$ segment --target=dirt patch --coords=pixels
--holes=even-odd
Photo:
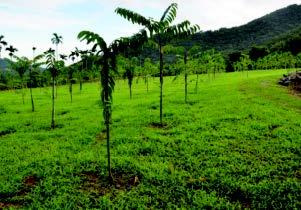
[[[243,191],[240,189],[236,189],[235,191],[229,194],[229,196],[228,196],[231,202],[238,202],[245,208],[251,208],[251,204],[252,204],[251,200],[247,194]]]
[[[125,191],[129,190],[134,187],[138,186],[140,184],[140,180],[138,176],[136,175],[131,175],[123,173],[113,172],[114,181],[110,182],[107,176],[100,176],[95,172],[84,172],[79,176],[81,176],[82,182],[80,189],[80,191],[81,191],[90,195],[90,196],[95,198],[103,196],[107,194],[111,194],[115,195],[119,191]]]
[[[17,202],[13,203],[14,202],[9,203],[3,202],[0,201],[0,209],[9,209],[13,208],[14,209],[20,208],[23,206],[21,204]]]
[[[25,201],[28,202],[25,198],[25,196],[29,193],[37,186],[40,181],[40,179],[36,176],[27,176],[29,177],[25,177],[22,182],[22,185],[18,191],[13,193],[0,193],[0,209],[9,208],[21,208],[24,206],[22,205]]]

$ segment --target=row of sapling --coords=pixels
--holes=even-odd
[[[112,107],[112,94],[115,84],[114,75],[117,71],[117,55],[123,52],[127,49],[137,49],[148,40],[146,29],[137,34],[129,38],[123,38],[115,40],[109,46],[99,35],[89,31],[83,31],[79,33],[78,38],[87,42],[87,44],[93,44],[92,51],[96,53],[99,57],[97,63],[101,69],[101,84],[102,86],[101,97],[103,105],[103,109],[104,123],[106,127],[108,171],[110,181],[114,180],[111,170],[110,149],[110,128]],[[137,23],[143,26],[149,31],[150,37],[155,40],[159,48],[160,66],[160,124],[163,125],[163,49],[164,45],[168,44],[169,41],[176,37],[181,37],[190,35],[196,32],[200,28],[197,26],[190,26],[190,22],[185,21],[177,25],[170,26],[175,19],[177,10],[177,4],[173,3],[168,7],[159,21],[155,21],[152,19],[145,18],[137,13],[121,8],[116,9],[116,13],[135,23]]]
[[[300,66],[301,66],[300,57],[301,59],[301,54],[298,54],[295,56],[289,52],[285,52],[281,53],[277,52],[274,52],[263,57],[252,60],[249,55],[245,54],[241,54],[239,60],[233,64],[234,70],[237,71],[243,71],[241,72],[247,71],[247,74],[250,69],[256,70],[280,69],[284,68],[285,69],[294,68]]]
[[[109,179],[113,182],[113,176],[111,172],[110,153],[110,129],[112,109],[112,94],[114,89],[115,83],[114,77],[117,72],[117,56],[130,49],[138,49],[151,38],[156,44],[159,53],[160,87],[160,125],[163,125],[163,52],[163,47],[169,43],[172,39],[185,37],[194,33],[200,28],[196,25],[191,25],[189,21],[185,21],[175,25],[172,24],[176,17],[178,5],[173,2],[165,11],[160,19],[156,21],[151,18],[146,18],[139,14],[123,8],[117,8],[116,13],[129,20],[133,23],[141,25],[146,28],[133,36],[128,38],[121,38],[114,41],[109,45],[99,35],[89,31],[83,31],[79,33],[78,37],[81,41],[85,41],[89,44],[93,44],[91,51],[95,53],[96,57],[94,64],[100,68],[100,73],[102,89],[101,94],[101,99],[103,106],[103,112],[104,122],[106,129],[107,143],[108,165]],[[51,73],[52,97],[51,127],[55,129],[55,87],[57,83],[57,79],[59,72],[64,66],[64,60],[58,60],[58,46],[62,41],[62,37],[56,34],[53,35],[52,41],[56,46],[56,50],[50,49],[44,53],[46,60],[47,67],[45,68]],[[11,58],[15,49],[11,46]],[[73,75],[70,71],[69,76],[70,81]]]
[[[102,88],[101,95],[101,99],[103,106],[103,112],[104,122],[106,129],[107,146],[108,176],[110,181],[114,180],[111,170],[110,145],[110,129],[112,110],[112,95],[115,84],[114,76],[117,72],[117,56],[126,50],[131,49],[137,49],[148,40],[148,38],[146,30],[141,30],[140,32],[129,38],[121,38],[114,41],[109,45],[98,34],[88,31],[83,31],[79,33],[78,38],[82,41],[86,41],[88,45],[93,44],[91,51],[96,53],[98,57],[95,62],[95,65],[99,66],[100,70],[101,82]],[[173,3],[168,7],[159,21],[155,21],[152,19],[148,19],[134,12],[120,8],[117,8],[116,12],[134,23],[137,23],[144,26],[149,31],[150,37],[154,39],[159,49],[160,67],[160,125],[163,126],[163,48],[170,41],[175,38],[191,35],[196,32],[199,28],[197,25],[191,26],[189,20],[176,25],[171,25],[176,16],[177,8],[177,4]],[[47,61],[47,69],[51,72],[52,78],[52,120],[51,127],[55,128],[54,117],[54,92],[55,82],[61,63],[56,61],[54,54],[54,50],[50,50],[46,53]],[[127,74],[126,75],[129,80],[130,89],[131,89],[132,79],[134,74],[131,68],[126,69]],[[135,62],[132,59],[131,62]]]

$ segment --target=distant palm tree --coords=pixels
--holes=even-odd
[[[61,54],[59,56],[61,60],[67,61],[65,60],[69,57],[67,55]]]
[[[63,43],[63,37],[57,34],[58,33],[53,33],[53,38],[51,39],[52,43],[56,46],[56,51],[55,49],[56,55],[56,60],[58,60],[58,54],[59,56],[58,51],[58,45]]]
[[[117,63],[116,59],[117,55],[123,52],[127,49],[136,49],[140,46],[147,41],[147,34],[145,30],[142,30],[141,32],[129,38],[124,38],[118,39],[114,41],[108,46],[104,39],[97,34],[89,31],[83,31],[78,34],[78,38],[82,41],[86,41],[88,45],[89,44],[93,44],[92,51],[97,55],[96,65],[101,68],[100,72],[102,89],[101,94],[101,99],[103,106],[103,113],[104,123],[106,127],[107,149],[108,171],[108,177],[110,181],[114,182],[113,176],[111,170],[110,147],[110,129],[112,109],[112,100],[115,83],[114,77],[114,73],[117,73]]]
[[[0,60],[1,58],[2,47],[5,47],[7,44],[7,42],[3,40],[4,38],[4,36],[2,35],[0,35]]]
[[[11,44],[10,46],[6,48],[6,51],[10,52],[9,53],[9,55],[11,59],[11,62],[14,55],[14,53],[18,51],[18,49],[13,47]]]
[[[150,35],[154,40],[158,47],[159,56],[160,64],[160,124],[163,125],[163,65],[164,67],[163,60],[163,47],[171,41],[172,39],[185,37],[195,33],[199,29],[199,25],[191,25],[189,21],[184,21],[180,23],[175,25],[171,25],[175,19],[177,14],[178,5],[176,3],[172,3],[165,11],[162,16],[160,20],[156,21],[151,18],[147,18],[135,12],[122,8],[117,8],[115,12],[133,23],[141,25],[145,27],[149,30]]]

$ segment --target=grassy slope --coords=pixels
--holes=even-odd
[[[171,77],[165,80],[164,114],[168,127],[160,129],[149,126],[149,123],[158,121],[159,84],[157,79],[151,82],[150,92],[146,93],[144,83],[141,79],[138,84],[134,84],[134,93],[133,100],[129,100],[127,82],[118,81],[114,96],[112,140],[112,157],[114,171],[138,175],[140,179],[140,185],[127,191],[113,190],[105,196],[98,196],[93,192],[81,189],[82,183],[81,173],[89,171],[97,172],[101,177],[106,175],[106,154],[105,142],[98,133],[102,128],[102,113],[98,98],[99,94],[99,86],[95,84],[85,84],[81,95],[75,85],[74,104],[69,103],[68,87],[60,87],[56,106],[57,122],[60,127],[50,132],[51,100],[50,89],[38,89],[34,90],[37,112],[32,114],[30,110],[29,94],[27,94],[27,104],[22,104],[21,95],[14,92],[0,92],[0,131],[17,131],[0,137],[0,198],[19,191],[25,177],[34,175],[40,178],[38,185],[24,197],[14,197],[10,200],[22,200],[24,207],[67,209],[101,207],[129,207],[170,208],[181,207],[198,209],[207,207],[226,208],[238,207],[267,208],[301,208],[301,187],[300,183],[301,173],[301,99],[288,93],[286,89],[274,84],[284,71],[264,71],[250,73],[248,78],[240,73],[235,73],[218,75],[215,80],[208,80],[208,76],[202,76],[198,94],[189,91],[190,104],[184,104],[183,86],[181,77],[173,83]],[[194,77],[191,77],[190,91],[194,88]]]

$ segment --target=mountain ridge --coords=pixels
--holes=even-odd
[[[243,25],[230,28],[223,28],[214,31],[210,31],[200,32],[187,39],[183,41],[178,42],[178,44],[188,46],[199,45],[205,50],[214,48],[214,49],[226,52],[240,51],[248,49],[255,45],[261,45],[266,43],[273,39],[276,39],[277,37],[297,28],[301,27],[301,5],[294,4],[281,9],[280,9],[261,17],[251,21]]]

